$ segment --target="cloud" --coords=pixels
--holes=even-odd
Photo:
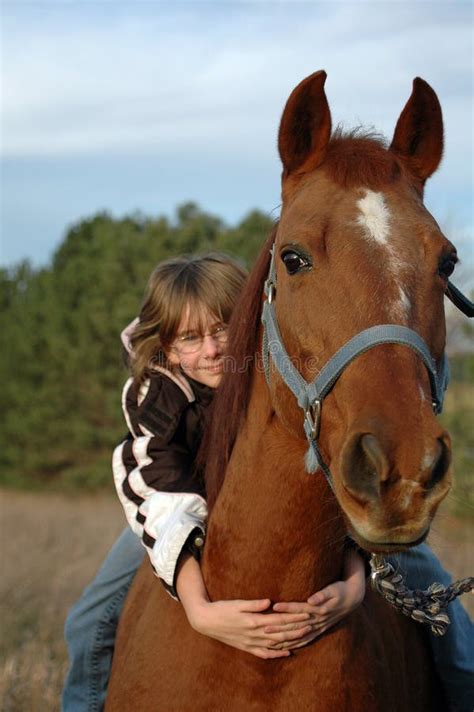
[[[236,150],[258,150],[266,133],[275,128],[286,96],[300,78],[323,66],[329,71],[328,91],[338,117],[377,123],[390,132],[415,74],[425,75],[443,95],[444,90],[461,103],[468,100],[470,69],[467,60],[471,38],[465,13],[430,3],[428,13],[424,3],[335,3],[331,5],[308,3],[198,3],[193,6],[178,3],[175,12],[161,3],[113,3],[40,3],[46,11],[5,17],[3,115],[4,155],[61,155],[88,152],[159,150],[163,147],[187,147],[195,142],[211,146],[233,145]]]
[[[433,85],[443,105],[446,134],[445,158],[436,178],[428,184],[427,204],[440,218],[453,213],[460,228],[472,227],[472,6],[461,2],[288,2],[179,2],[82,0],[78,2],[42,0],[38,2],[4,2],[2,6],[2,153],[5,170],[5,232],[29,237],[40,223],[44,232],[53,223],[52,208],[61,194],[61,217],[57,212],[50,240],[57,239],[59,225],[102,207],[123,211],[132,199],[137,208],[156,206],[149,183],[159,173],[160,197],[168,208],[189,197],[205,200],[204,206],[233,219],[237,208],[278,205],[278,159],[276,149],[278,124],[285,101],[297,82],[320,67],[328,71],[326,88],[335,124],[375,126],[390,139],[398,116],[411,91],[412,78],[420,75]],[[94,182],[94,191],[89,190],[84,161],[93,166],[109,193]],[[134,177],[117,186],[116,161]],[[140,164],[147,160],[147,173],[138,185]],[[77,173],[73,191],[65,194],[65,187]],[[15,238],[16,251],[23,240]]]

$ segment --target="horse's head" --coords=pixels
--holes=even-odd
[[[283,165],[282,184],[283,206],[275,244],[277,283],[275,309],[286,350],[307,382],[313,380],[335,352],[359,332],[379,324],[397,324],[419,333],[439,365],[445,347],[445,322],[443,300],[448,278],[457,259],[455,250],[423,204],[423,185],[439,165],[443,147],[442,111],[435,93],[422,79],[415,79],[412,94],[400,116],[389,148],[378,138],[354,132],[346,137],[337,131],[331,138],[331,117],[324,90],[325,72],[318,72],[305,79],[290,95],[280,124],[279,149]],[[412,544],[426,535],[435,510],[450,488],[450,440],[433,413],[429,374],[421,358],[407,345],[383,344],[362,353],[348,365],[323,404],[319,444],[334,477],[334,490],[356,537],[364,547],[378,551]],[[301,436],[301,410],[277,373],[270,384],[274,408],[288,429]]]

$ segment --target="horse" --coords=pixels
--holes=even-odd
[[[327,73],[321,70],[304,79],[289,96],[279,125],[278,146],[283,167],[281,217],[264,245],[230,323],[228,367],[215,398],[203,445],[209,516],[201,567],[210,599],[306,600],[312,593],[341,578],[347,534],[365,551],[383,553],[407,549],[425,539],[437,508],[449,490],[452,478],[450,437],[435,417],[444,385],[436,382],[443,370],[445,340],[444,295],[457,255],[423,203],[424,184],[440,164],[443,148],[442,111],[435,91],[421,78],[414,79],[412,93],[398,119],[391,144],[364,130],[332,131],[330,111],[324,88]],[[195,633],[187,621],[180,605],[163,592],[146,561],[135,578],[120,621],[106,711],[227,712],[285,712],[420,712],[446,709],[422,627],[398,613],[370,589],[359,608],[317,640],[284,659],[262,660]],[[323,396],[307,400],[309,381],[332,370]],[[361,333],[375,340],[347,353]],[[334,356],[342,353],[344,363],[335,374]],[[271,307],[275,329],[268,333]],[[386,330],[387,338],[379,338],[378,329]]]

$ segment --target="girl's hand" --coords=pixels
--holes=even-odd
[[[310,616],[307,612],[263,613],[271,607],[271,601],[267,599],[249,601],[241,600],[221,601],[211,602],[208,597],[198,562],[188,555],[183,555],[180,560],[176,580],[176,589],[190,624],[196,631],[226,644],[264,659],[286,657],[290,654],[288,648],[310,634],[312,629],[307,623]],[[270,625],[277,626],[280,630],[266,634],[265,629]],[[286,649],[276,649],[280,644],[285,644]]]
[[[345,556],[344,567],[344,579],[328,586],[313,595],[305,602],[299,603],[295,602],[289,603],[281,602],[274,605],[273,610],[277,612],[294,613],[306,613],[310,616],[307,623],[311,625],[312,631],[298,640],[289,644],[284,640],[276,646],[280,649],[285,649],[301,647],[312,641],[333,626],[359,606],[365,595],[365,569],[363,559],[355,550],[348,550]],[[284,625],[268,625],[263,631],[269,635],[285,632],[289,628]]]
[[[260,600],[200,601],[187,613],[189,622],[196,631],[238,649],[264,659],[270,659],[290,656],[289,648],[297,644],[312,632],[312,628],[307,623],[308,613],[275,613],[263,614],[272,606],[269,598]],[[276,628],[273,633],[266,632],[270,626]]]

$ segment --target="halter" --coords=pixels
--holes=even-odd
[[[306,471],[313,474],[320,468],[332,488],[332,478],[329,468],[324,461],[319,448],[318,439],[323,401],[348,365],[361,354],[381,344],[400,344],[408,346],[421,358],[428,372],[430,383],[433,409],[436,414],[441,414],[445,392],[449,378],[449,368],[446,353],[442,356],[439,369],[427,345],[420,335],[410,328],[398,325],[386,324],[374,326],[360,332],[344,344],[329,360],[323,367],[318,375],[311,383],[307,382],[293,364],[284,346],[278,325],[274,304],[276,292],[275,242],[270,251],[271,256],[269,272],[264,287],[266,298],[263,307],[261,320],[263,325],[262,355],[266,381],[270,383],[270,356],[285,383],[295,396],[298,404],[303,409],[304,431],[309,445],[305,460]],[[457,307],[469,316],[474,315],[474,305],[448,281],[447,295]]]

